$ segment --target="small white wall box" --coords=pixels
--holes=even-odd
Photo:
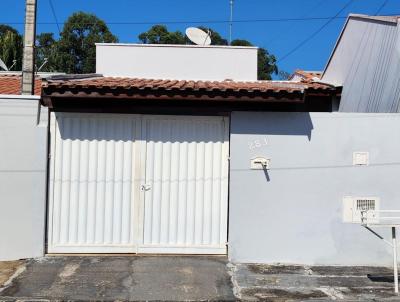
[[[356,166],[368,166],[369,164],[369,152],[354,152],[353,155],[353,165]]]
[[[380,208],[380,199],[376,197],[355,197],[347,196],[343,198],[343,222],[348,223],[355,223],[359,224],[362,222],[361,219],[362,211],[370,211],[368,222],[376,222],[380,219],[378,215]]]
[[[270,165],[271,159],[266,158],[262,157],[256,157],[251,159],[251,169],[254,170],[261,170],[270,169]]]

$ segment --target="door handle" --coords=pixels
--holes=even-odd
[[[145,185],[141,185],[141,190],[143,191],[147,191],[151,190],[151,186],[149,185],[143,184]]]

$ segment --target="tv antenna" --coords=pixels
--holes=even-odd
[[[10,70],[16,65],[17,61],[15,58],[13,61],[13,64],[9,67],[9,71]]]
[[[210,33],[209,29],[207,33],[200,29],[195,27],[190,27],[186,29],[186,35],[189,39],[191,41],[195,44],[198,45],[207,46],[211,44],[211,31]]]
[[[230,0],[230,15],[229,32],[229,44],[231,44],[232,40],[232,36],[233,20],[233,14],[234,0]]]
[[[40,67],[37,69],[37,72],[40,72],[43,67],[48,63],[48,58],[44,58],[44,60]]]

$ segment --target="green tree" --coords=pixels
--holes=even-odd
[[[250,47],[254,45],[250,42],[246,40],[240,39],[234,39],[236,40],[232,40],[231,45],[234,46],[245,46]]]
[[[273,55],[269,54],[269,52],[264,48],[259,48],[258,51],[258,79],[261,80],[271,80],[274,73],[276,75],[280,72],[276,63],[276,57]]]
[[[276,63],[276,59],[274,55],[269,54],[269,52],[264,48],[259,48],[258,51],[258,80],[271,80],[273,74],[277,75],[279,71]],[[236,39],[231,42],[232,47],[233,46],[253,46],[252,43],[246,40]]]
[[[211,44],[214,45],[228,45],[228,40],[223,38],[222,37],[219,33],[214,30],[213,29],[202,26],[198,27],[205,32],[208,32],[208,30],[211,34]]]
[[[45,59],[47,62],[40,71],[45,72],[52,72],[59,71],[59,67],[57,61],[57,42],[54,38],[53,33],[42,33],[36,36],[36,65],[38,69],[45,63]]]
[[[186,40],[184,35],[179,31],[169,32],[165,25],[153,25],[148,31],[141,33],[138,37],[141,42],[145,44],[176,44],[180,45],[182,44],[186,44]]]
[[[16,60],[16,63],[12,69],[15,70],[21,70],[22,68],[23,41],[22,37],[17,30],[7,25],[0,25],[0,58],[6,65],[9,69],[14,63],[14,60]]]
[[[105,42],[106,43],[113,43],[119,40],[110,31],[105,22],[100,19],[95,15],[82,12],[78,12],[70,16],[64,26],[59,40],[57,44],[57,51],[55,61],[57,62],[56,66],[59,71],[63,71],[69,73],[91,73],[95,72],[95,66],[96,54],[95,43]]]
[[[139,34],[138,38],[142,43],[147,44],[174,44],[179,45],[190,44],[194,44],[180,31],[170,32],[165,25],[154,25],[147,31]],[[212,45],[228,45],[228,41],[226,39],[222,38],[220,34],[212,29],[202,26],[198,27],[206,32],[210,31],[212,40]]]

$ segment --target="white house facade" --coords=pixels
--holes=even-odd
[[[47,182],[35,184],[43,188],[46,196],[29,201],[39,205],[35,210],[44,215],[34,226],[38,236],[35,247],[25,257],[34,257],[46,254],[106,253],[149,254],[225,254],[234,262],[288,263],[342,265],[374,265],[390,263],[390,251],[361,227],[359,223],[349,224],[343,222],[343,199],[360,197],[379,199],[381,208],[396,209],[400,194],[395,188],[400,175],[400,115],[392,114],[335,112],[342,95],[342,86],[311,78],[298,81],[256,81],[256,48],[177,46],[99,45],[97,58],[98,74],[74,76],[55,76],[44,80],[41,97],[42,108],[49,110],[46,136],[39,138],[47,152]],[[145,69],[146,63],[155,59],[162,74],[152,65]],[[238,57],[246,66],[232,68]],[[358,161],[358,154],[365,155],[368,160]],[[171,57],[176,69],[169,67]]]

